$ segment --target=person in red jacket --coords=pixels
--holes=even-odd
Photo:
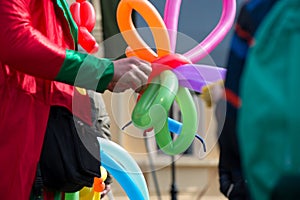
[[[151,70],[149,63],[137,58],[126,58],[114,61],[104,58],[100,59],[88,54],[77,52],[77,27],[72,18],[65,0],[0,0],[0,7],[0,127],[0,158],[1,162],[0,169],[0,198],[7,200],[28,200],[34,179],[37,165],[41,151],[47,123],[49,112],[51,106],[61,106],[67,108],[76,116],[88,123],[89,119],[78,109],[73,110],[72,101],[74,94],[79,94],[73,85],[103,93],[106,90],[121,92],[130,88],[136,89],[146,83]],[[121,82],[116,91],[115,84]]]

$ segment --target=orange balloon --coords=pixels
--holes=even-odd
[[[132,51],[131,55],[136,55],[142,59],[152,62],[153,61],[160,57],[170,54],[171,50],[169,37],[167,29],[163,20],[158,12],[152,4],[146,0],[121,0],[118,6],[117,13],[117,20],[119,28],[125,40],[130,47]],[[145,20],[150,28],[151,32],[152,32],[157,51],[157,54],[151,49],[139,35],[133,24],[131,15],[133,9],[137,11]]]
[[[96,192],[100,192],[104,191],[105,187],[105,184],[102,178],[94,178],[94,191]]]

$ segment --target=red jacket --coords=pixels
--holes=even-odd
[[[79,100],[73,101],[74,94],[76,94],[73,84],[90,89],[94,89],[100,92],[104,91],[113,76],[113,63],[106,59],[100,59],[73,51],[77,44],[77,28],[70,15],[67,4],[64,0],[0,0],[0,125],[0,199],[11,200],[28,200],[35,175],[36,169],[40,154],[48,117],[50,105],[56,105],[65,106],[88,123],[89,115],[84,116],[81,112],[84,104],[80,103],[80,106],[72,106],[73,103],[77,104]],[[81,80],[88,76],[88,81],[76,81],[80,67],[84,67],[84,72],[80,74]],[[84,96],[78,95],[83,100],[87,100]],[[98,84],[93,86],[94,81]]]

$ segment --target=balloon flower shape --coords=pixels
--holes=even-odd
[[[91,33],[94,28],[96,20],[95,10],[94,9],[91,3],[85,0],[76,0],[76,2],[72,3],[70,7],[70,10],[73,18],[78,27],[78,42],[82,47],[84,49],[89,53],[93,53],[97,52],[99,47],[97,43],[95,38],[93,37]]]
[[[132,121],[136,127],[146,130],[150,128],[154,128],[155,135],[157,144],[163,152],[172,155],[178,154],[184,152],[191,144],[195,136],[197,128],[197,117],[196,108],[189,89],[199,92],[201,92],[202,87],[209,83],[217,81],[225,76],[226,70],[221,68],[204,65],[197,65],[195,64],[210,53],[223,39],[230,29],[234,21],[236,10],[236,0],[223,0],[223,9],[221,17],[217,25],[209,35],[199,44],[187,52],[181,55],[175,53],[178,19],[181,4],[181,0],[166,0],[164,16],[164,21],[158,12],[152,4],[146,0],[121,0],[118,6],[117,15],[117,19],[119,28],[123,37],[129,46],[126,51],[126,56],[136,56],[152,63],[153,71],[149,79],[149,83],[147,88],[140,97],[132,113]],[[139,35],[133,24],[131,15],[133,10],[137,11],[146,21],[152,33],[156,47],[156,52],[151,49]],[[174,141],[169,133],[168,120],[168,112],[175,99],[181,110],[183,120],[180,134]]]

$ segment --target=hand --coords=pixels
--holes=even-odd
[[[114,61],[114,74],[113,78],[108,87],[109,90],[113,92],[122,92],[130,88],[138,92],[147,84],[148,78],[152,70],[151,65],[151,64],[146,61],[140,59],[136,57],[128,57],[130,58],[126,58]]]
[[[111,185],[109,184],[107,185],[105,185],[105,189],[101,192],[101,198],[99,199],[101,199],[107,195],[111,190]]]

